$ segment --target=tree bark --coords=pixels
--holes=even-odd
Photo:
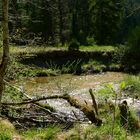
[[[2,0],[2,29],[3,45],[3,54],[0,66],[0,105],[1,107],[2,92],[3,94],[4,84],[4,80],[3,82],[5,74],[9,59],[9,38],[8,23],[8,0]]]

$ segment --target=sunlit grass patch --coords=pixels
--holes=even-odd
[[[26,46],[28,45],[24,46],[18,46],[10,45],[10,53],[13,54],[23,53],[27,54],[25,53],[31,53],[29,54],[34,53],[38,53],[50,51],[61,50],[68,50],[68,46],[67,45],[63,46]],[[102,46],[95,45],[91,46],[80,46],[80,50],[83,51],[113,51],[115,50],[114,46]],[[0,47],[0,52],[2,52],[2,47]]]
[[[34,53],[38,53],[50,51],[59,50],[64,50],[65,48],[64,47],[60,47],[46,46],[10,46],[10,51],[12,54],[17,53],[30,53],[30,54]]]
[[[12,140],[12,138],[15,132],[15,128],[14,127],[8,120],[0,118],[0,140]]]
[[[114,46],[102,46],[95,45],[91,46],[80,46],[80,50],[85,51],[114,51],[115,50]]]
[[[30,129],[27,131],[22,132],[21,135],[23,135],[26,140],[55,140],[55,137],[58,132],[60,132],[60,127],[56,126],[50,126],[46,128],[38,128]]]

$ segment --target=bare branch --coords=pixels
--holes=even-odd
[[[96,115],[98,115],[98,108],[94,95],[91,88],[90,90],[89,88],[89,91],[92,101],[94,109],[95,109]]]
[[[55,96],[42,97],[29,100],[17,103],[1,103],[2,105],[9,106],[23,105],[27,104],[34,103],[45,100],[50,99],[64,99],[68,98],[64,95],[60,96],[61,95],[53,95]]]
[[[140,7],[138,7],[135,9],[128,15],[127,16],[126,18],[128,18],[132,16],[139,10],[140,10]]]
[[[51,114],[51,112],[55,112],[55,109],[48,104],[47,105],[41,104],[41,103],[35,102],[33,104],[35,104],[35,105],[48,112],[49,114]],[[30,96],[22,90],[19,88],[18,87],[14,86],[6,81],[4,80],[5,83],[11,87],[15,89],[20,92],[22,95],[29,99],[29,100],[32,100],[34,98]],[[50,111],[51,111],[51,112]]]

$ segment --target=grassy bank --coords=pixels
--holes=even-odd
[[[67,44],[66,46],[18,46],[10,45],[10,52],[11,54],[26,53],[34,54],[35,53],[45,52],[57,50],[67,50],[68,48]],[[96,45],[92,46],[80,46],[80,51],[113,51],[114,49],[114,47],[112,46],[99,46]],[[0,53],[2,50],[2,48],[0,48]]]
[[[93,46],[80,46],[80,50],[83,51],[114,51],[115,49],[115,47],[113,46],[101,46],[95,45]]]
[[[120,67],[119,65],[112,62],[111,57],[112,57],[110,51],[114,51],[114,47],[110,46],[98,46],[94,45],[96,46],[80,46],[80,51],[76,52],[68,52],[67,50],[67,46],[63,47],[59,46],[55,47],[50,46],[46,47],[46,46],[22,46],[18,47],[16,46],[10,46],[11,58],[11,59],[9,67],[7,74],[7,78],[11,79],[10,80],[23,77],[47,76],[51,75],[53,76],[65,73],[79,73],[77,74],[86,73],[94,73],[98,72],[115,70],[119,71]],[[1,47],[0,49],[0,53],[2,51]]]
[[[17,133],[13,125],[14,124],[11,124],[8,120],[1,118],[0,119],[0,140],[12,140],[15,135],[16,137]]]

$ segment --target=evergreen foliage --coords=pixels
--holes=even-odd
[[[74,38],[82,45],[89,45],[88,40],[89,38],[93,38],[97,44],[102,45],[112,45],[122,43],[128,40],[127,39],[129,31],[136,27],[136,26],[140,24],[140,7],[139,9],[140,4],[140,0],[78,0],[55,0],[51,1],[45,0],[32,0],[28,1],[22,0],[11,0],[9,7],[9,26],[11,41],[16,44],[23,45],[29,44],[33,45],[48,44],[52,45],[57,44],[63,45],[68,43]],[[0,11],[0,18],[1,16],[1,9]]]
[[[97,44],[102,45],[112,44],[116,43],[117,32],[120,26],[121,21],[122,17],[123,9],[123,1],[121,0],[117,1],[119,0],[97,0],[93,1],[91,0],[91,3],[90,10],[92,14],[93,30]]]

